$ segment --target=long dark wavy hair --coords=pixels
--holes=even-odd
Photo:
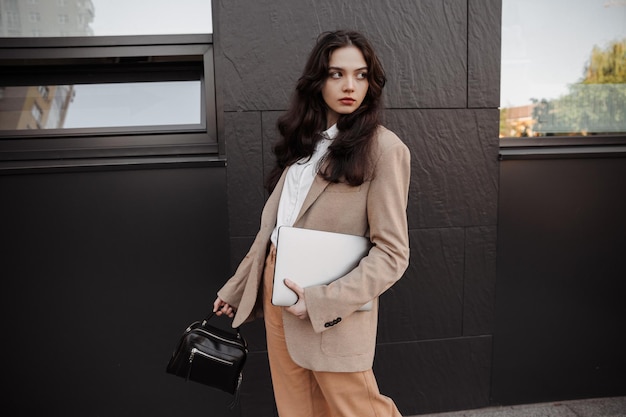
[[[301,159],[312,155],[316,144],[322,138],[321,134],[326,128],[327,106],[322,96],[322,89],[329,75],[329,63],[332,52],[341,47],[354,46],[361,51],[367,65],[368,91],[360,107],[352,113],[339,115],[337,126],[339,133],[330,146],[326,159],[328,163],[320,174],[329,182],[345,182],[354,186],[362,184],[367,178],[371,164],[369,157],[372,139],[380,122],[382,103],[382,91],[386,81],[384,70],[371,45],[365,37],[357,32],[340,30],[321,34],[309,56],[302,75],[298,81],[288,109],[277,121],[277,128],[282,138],[273,147],[276,158],[276,164],[268,176],[265,184],[268,191],[272,191],[285,168]]]

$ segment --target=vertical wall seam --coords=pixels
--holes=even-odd
[[[470,76],[469,78],[470,70],[470,28],[469,30],[470,24],[470,7],[469,2],[472,0],[467,0],[466,3],[466,61],[467,65],[466,70],[466,108],[469,109],[470,107],[469,99],[470,89]]]

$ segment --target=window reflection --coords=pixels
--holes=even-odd
[[[0,5],[0,37],[36,37],[111,36],[176,34],[201,34],[212,33],[211,0],[71,0],[47,0],[43,1],[25,0],[1,0]]]
[[[501,112],[500,137],[531,137],[611,134],[626,133],[626,0],[579,0],[575,2],[567,0],[503,0],[502,32]]]
[[[0,130],[56,129],[126,127],[188,125],[201,125],[201,81],[176,81],[174,82],[151,82],[32,86],[18,86],[0,87]]]
[[[90,36],[94,35],[91,25],[94,19],[94,0],[77,0],[64,2],[48,0],[44,1],[22,0],[5,0],[0,3],[0,16],[6,16],[6,20],[0,19],[0,37],[35,37],[44,36],[48,37],[61,36]]]

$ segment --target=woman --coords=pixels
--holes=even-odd
[[[381,65],[368,41],[359,32],[337,31],[322,34],[309,57],[288,111],[277,121],[281,139],[274,149],[277,162],[267,181],[270,196],[263,210],[260,229],[250,249],[233,276],[218,292],[214,305],[214,312],[234,317],[233,328],[263,314],[266,328],[268,353],[277,409],[281,417],[338,416],[347,417],[401,416],[392,400],[380,394],[372,370],[375,347],[379,296],[400,278],[408,266],[409,254],[406,211],[410,171],[410,155],[408,149],[395,134],[380,125],[381,97],[386,78]],[[286,308],[271,305],[271,297],[277,230],[282,225],[344,233],[369,237],[373,247],[355,269],[331,284],[301,288],[289,279],[284,283],[299,296],[297,304]],[[375,301],[370,311],[359,311],[359,307],[371,300]]]

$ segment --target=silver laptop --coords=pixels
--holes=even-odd
[[[284,279],[288,278],[303,288],[310,286],[328,284],[345,275],[357,266],[361,259],[368,254],[371,245],[369,239],[361,236],[284,226],[281,226],[278,231],[277,247],[272,300],[272,304],[279,306],[291,306],[297,302],[297,295],[284,285]],[[372,310],[372,301],[366,304],[359,310]]]

